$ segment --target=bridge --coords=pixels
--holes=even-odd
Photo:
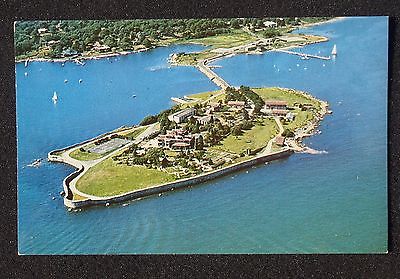
[[[218,55],[220,56],[212,57],[214,58],[208,60],[204,60],[200,61],[197,65],[197,68],[203,73],[213,82],[218,86],[222,88],[223,89],[225,89],[230,86],[226,81],[219,76],[213,71],[210,68],[207,64],[218,58],[220,58],[224,56],[225,55]]]

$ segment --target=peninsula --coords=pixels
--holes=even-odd
[[[124,127],[78,144],[59,150],[52,151],[48,155],[49,161],[62,162],[74,166],[77,170],[63,180],[64,204],[70,208],[78,208],[92,205],[108,205],[112,203],[141,198],[194,185],[258,164],[286,157],[295,152],[316,152],[302,145],[301,141],[303,137],[311,135],[326,113],[330,113],[327,103],[317,99],[305,92],[284,88],[251,88],[246,86],[234,87],[215,73],[210,64],[218,59],[242,53],[257,54],[266,51],[280,51],[299,56],[303,59],[319,59],[328,60],[332,58],[290,51],[286,48],[327,41],[325,37],[287,33],[283,36],[279,29],[273,29],[279,33],[266,38],[262,36],[267,31],[241,26],[241,34],[218,35],[197,39],[196,43],[209,44],[213,46],[197,53],[177,53],[170,56],[169,63],[177,65],[195,66],[221,89],[213,92],[205,92],[179,98],[171,98],[178,104],[158,114],[146,116],[138,126]],[[223,36],[229,43],[218,44]]]
[[[71,165],[79,169],[64,180],[64,202],[69,208],[74,208],[97,204],[108,205],[113,202],[139,198],[193,185],[241,169],[257,164],[285,157],[296,151],[304,151],[301,140],[304,136],[309,136],[327,112],[327,103],[316,99],[307,93],[285,88],[251,88],[243,86],[239,88],[230,87],[217,91],[207,92],[186,96],[186,102],[175,106],[158,114],[146,117],[139,126],[121,128],[106,134],[70,147],[50,152],[48,157],[50,161],[63,162]]]

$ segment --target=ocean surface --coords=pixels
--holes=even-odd
[[[302,60],[297,56],[272,51],[261,55],[240,55],[214,62],[222,67],[214,70],[232,85],[277,86],[304,90],[321,99],[329,102],[333,114],[326,116],[319,128],[322,133],[304,140],[309,147],[326,152],[317,155],[295,154],[289,158],[240,172],[185,190],[175,191],[161,197],[152,197],[131,203],[127,206],[94,207],[77,212],[68,212],[59,194],[62,189],[62,180],[74,169],[66,165],[44,161],[39,168],[27,167],[34,159],[46,157],[49,151],[76,143],[124,125],[137,124],[145,116],[167,108],[172,104],[169,97],[219,89],[202,74],[193,67],[170,67],[166,61],[170,53],[201,50],[201,46],[185,45],[160,48],[142,53],[88,61],[84,67],[71,62],[64,63],[32,62],[26,69],[22,63],[16,64],[17,92],[18,183],[18,246],[20,254],[103,254],[150,253],[356,253],[385,252],[387,248],[387,93],[388,18],[384,17],[359,17],[345,19],[296,31],[327,36],[330,41],[295,49],[307,53],[329,56],[333,45],[337,44],[338,54],[336,59],[328,61],[314,59]],[[55,105],[51,100],[55,90],[60,100]]]

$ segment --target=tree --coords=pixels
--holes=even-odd
[[[293,131],[287,128],[286,128],[282,134],[282,136],[287,137],[294,137],[295,135]]]
[[[237,136],[238,136],[242,134],[242,129],[240,125],[235,125],[232,129],[232,135]]]
[[[202,135],[200,135],[197,140],[196,143],[195,149],[198,150],[203,150],[204,146],[204,143]]]

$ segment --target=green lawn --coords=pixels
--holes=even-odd
[[[222,91],[220,90],[215,90],[217,91],[212,91],[199,93],[190,95],[187,96],[189,97],[199,99],[202,101],[204,101],[211,97],[216,95],[220,93]],[[217,97],[212,100],[214,102],[218,102],[218,100],[224,100],[224,96],[222,93],[221,95]]]
[[[91,153],[84,151],[80,151],[79,148],[70,153],[70,157],[76,159],[76,160],[85,161],[93,160],[98,159],[104,156],[106,154]]]
[[[91,168],[88,172],[77,181],[76,188],[80,191],[91,195],[102,196],[109,196],[116,195],[135,190],[143,189],[148,187],[173,181],[175,180],[174,176],[155,169],[151,169],[141,166],[134,166],[118,165],[110,158],[107,159]]]
[[[313,119],[313,115],[312,112],[308,111],[303,111],[297,110],[293,113],[297,114],[293,122],[289,122],[285,125],[284,126],[283,124],[284,128],[288,128],[293,131],[298,128],[303,126],[309,121]]]
[[[124,136],[129,137],[135,138],[139,135],[145,130],[148,128],[146,127],[140,127],[135,129],[133,130],[134,131],[130,130],[127,132],[121,132],[120,134]]]
[[[296,91],[291,91],[291,92],[287,90],[274,87],[270,87],[272,88],[253,88],[251,89],[259,95],[259,96],[265,100],[270,99],[279,100],[283,100],[287,101],[289,106],[293,106],[294,103],[308,103],[312,104],[319,109],[321,107],[320,106],[319,102],[312,99],[307,98],[300,94],[295,92]]]
[[[278,132],[278,128],[274,120],[270,119],[264,119],[263,122],[264,126],[257,124],[250,130],[244,131],[243,135],[237,136],[230,135],[225,139],[221,143],[223,144],[214,146],[211,149],[221,150],[234,153],[239,154],[249,149],[254,150],[266,146],[269,140],[275,136]]]
[[[235,31],[225,34],[221,34],[209,37],[196,39],[192,39],[185,42],[190,43],[194,43],[206,45],[210,46],[213,48],[227,48],[234,47],[250,43],[257,40],[257,38],[247,33],[242,30],[235,30]]]

